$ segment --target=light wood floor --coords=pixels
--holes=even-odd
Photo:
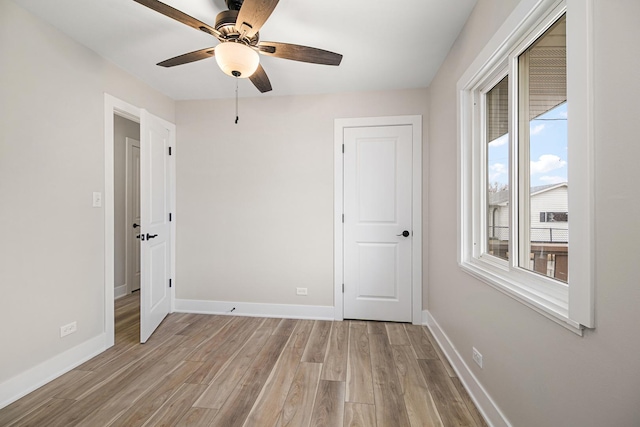
[[[364,427],[441,426],[487,426],[426,328],[407,324],[353,321],[338,322],[182,314],[170,314],[146,344],[139,344],[139,296],[134,294],[116,301],[116,343],[114,347],[0,411],[0,426],[221,426],[226,427],[239,426],[360,426]]]

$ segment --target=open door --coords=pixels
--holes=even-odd
[[[170,224],[171,184],[170,148],[173,144],[175,137],[175,126],[151,114],[143,109],[140,118],[141,155],[140,168],[141,202],[140,211],[141,271],[140,312],[140,342],[145,343],[171,309],[170,279],[171,275],[171,228]]]

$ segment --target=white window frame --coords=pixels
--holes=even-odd
[[[595,328],[594,309],[594,204],[593,55],[593,28],[592,24],[593,0],[522,0],[458,82],[458,144],[459,208],[458,263],[462,269],[568,329],[580,335],[585,327]],[[520,239],[518,223],[517,200],[513,200],[518,191],[518,169],[521,159],[511,140],[517,135],[517,102],[513,102],[517,93],[517,57],[536,40],[566,11],[567,17],[567,68],[569,181],[571,185],[568,210],[571,214],[569,237],[571,248],[569,255],[569,285],[518,267],[517,243]],[[486,149],[484,142],[484,94],[508,73],[509,77],[509,107],[510,181],[510,261],[486,254],[486,185]]]

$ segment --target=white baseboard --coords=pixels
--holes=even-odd
[[[106,333],[101,334],[62,353],[1,383],[0,384],[0,409],[5,407],[22,397],[71,370],[100,353],[106,349]]]
[[[298,319],[329,320],[334,320],[334,306],[318,306],[279,304],[250,303],[244,302],[210,301],[197,300],[175,299],[175,312],[206,314],[231,315],[257,317],[289,318]]]
[[[127,285],[126,284],[119,286],[115,287],[114,292],[114,299],[118,299],[123,297],[127,295],[128,294],[127,289]]]
[[[507,419],[465,362],[452,343],[428,310],[423,310],[422,314],[423,324],[428,327],[467,391],[481,413],[489,425],[493,427],[512,427]]]

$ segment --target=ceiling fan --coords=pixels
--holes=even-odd
[[[156,0],[133,0],[170,18],[211,35],[220,41],[219,45],[180,55],[156,64],[165,67],[171,67],[209,58],[214,55],[223,73],[239,78],[249,78],[258,90],[263,93],[272,90],[271,83],[260,63],[258,53],[285,59],[311,63],[338,66],[343,58],[341,54],[306,46],[278,42],[260,41],[258,32],[269,17],[278,3],[278,0],[225,0],[229,9],[218,14],[214,28],[166,4]]]

